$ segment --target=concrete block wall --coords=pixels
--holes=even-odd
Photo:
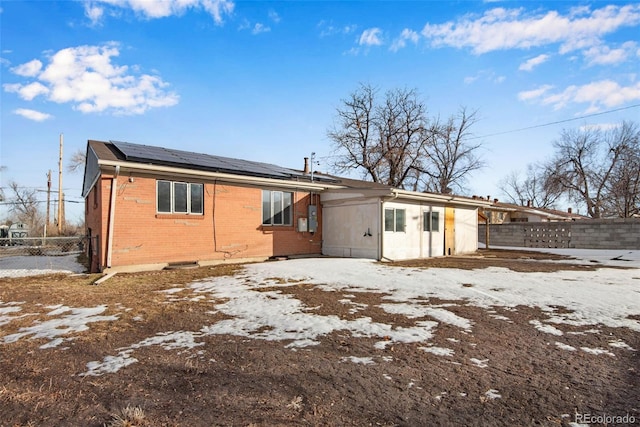
[[[628,218],[624,219],[603,219],[566,222],[514,223],[489,225],[489,246],[539,247],[562,248],[599,249],[640,249],[640,218]],[[486,225],[479,224],[479,242],[486,243]]]

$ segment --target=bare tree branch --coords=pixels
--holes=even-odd
[[[547,169],[552,183],[565,192],[575,201],[582,203],[586,206],[587,214],[593,218],[599,218],[605,216],[629,216],[637,209],[638,201],[637,179],[638,168],[637,157],[640,132],[636,123],[624,122],[619,126],[608,132],[592,128],[577,130],[564,130],[559,140],[554,142],[555,154]]]
[[[452,186],[461,189],[469,173],[482,167],[484,163],[475,155],[481,144],[468,144],[469,130],[476,121],[476,112],[468,113],[463,107],[458,116],[452,116],[446,123],[430,122],[425,104],[420,100],[416,90],[396,89],[386,92],[382,103],[377,100],[378,90],[362,83],[359,88],[337,108],[334,126],[327,133],[333,144],[335,159],[332,166],[335,172],[344,172],[353,168],[362,170],[365,178],[399,188],[442,192],[449,191]]]
[[[10,204],[9,211],[14,214],[19,221],[28,225],[31,230],[36,230],[42,225],[42,216],[39,208],[38,201],[36,196],[37,192],[35,189],[26,189],[19,186],[16,182],[13,181],[9,183],[9,188],[13,194],[8,198],[12,203]]]
[[[86,159],[86,153],[80,149],[74,152],[67,167],[67,171],[71,173],[75,173],[76,172],[81,171],[84,166]]]
[[[429,132],[429,142],[424,153],[424,167],[418,171],[427,176],[423,179],[425,191],[429,191],[445,193],[453,191],[454,189],[463,190],[468,176],[474,171],[482,168],[486,165],[477,154],[482,144],[469,144],[468,140],[471,135],[470,129],[477,121],[477,111],[468,112],[465,107],[461,107],[457,115],[449,117],[444,123],[436,119]]]
[[[498,186],[507,197],[509,201],[516,204],[525,205],[530,204],[535,207],[546,208],[555,208],[555,202],[562,196],[562,190],[555,187],[549,177],[547,168],[542,164],[528,164],[526,174],[523,178],[518,171],[514,171],[509,175],[501,180]]]

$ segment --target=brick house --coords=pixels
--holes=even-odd
[[[409,192],[370,182],[346,179],[304,170],[300,171],[269,164],[116,141],[105,142],[90,140],[87,145],[83,192],[91,272],[162,269],[172,264],[209,264],[267,259],[271,257],[311,255],[355,256],[377,259],[404,259],[475,251],[477,247],[477,210],[487,202],[448,195]]]

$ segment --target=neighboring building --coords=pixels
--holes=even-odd
[[[494,199],[492,204],[485,212],[488,218],[490,224],[499,224],[519,222],[548,222],[571,221],[580,220],[590,218],[585,216],[573,213],[571,207],[564,211],[545,208],[537,208],[532,206],[530,201],[526,206],[515,204],[499,202],[498,199]],[[477,200],[484,200],[481,198],[474,198]]]
[[[491,205],[486,201],[445,195],[411,192],[369,182],[339,178],[306,170],[298,171],[268,164],[115,141],[88,141],[83,192],[91,271],[161,269],[171,264],[196,263],[203,265],[231,261],[264,260],[272,257],[304,255],[324,255],[386,259],[404,259],[472,252],[477,249],[478,207]]]

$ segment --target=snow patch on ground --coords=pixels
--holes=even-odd
[[[431,347],[418,347],[419,349],[432,354],[439,356],[446,356],[450,357],[451,356],[455,353],[453,349],[446,348],[434,346],[429,346]]]
[[[595,348],[581,347],[580,349],[587,353],[595,355],[599,355],[603,354],[608,356],[615,357],[615,354],[605,349],[599,348]]]
[[[470,330],[472,326],[472,322],[469,320],[456,315],[452,312],[441,308],[427,307],[426,306],[406,303],[398,304],[381,304],[380,307],[389,314],[402,314],[409,318],[431,317],[441,322],[455,326],[465,330]]]
[[[116,371],[135,362],[133,355],[136,349],[148,346],[161,346],[166,349],[192,349],[201,345],[200,339],[208,335],[227,334],[255,339],[284,342],[285,346],[294,350],[318,344],[322,337],[337,331],[355,337],[366,337],[375,339],[374,349],[383,349],[396,343],[425,343],[431,339],[435,328],[442,324],[452,325],[467,333],[473,329],[473,322],[455,314],[450,308],[456,304],[429,304],[429,299],[434,298],[487,309],[489,314],[497,318],[495,307],[512,312],[518,306],[538,307],[549,314],[549,319],[531,321],[532,325],[543,332],[558,336],[563,332],[548,323],[587,326],[603,325],[640,331],[640,321],[629,316],[640,314],[640,300],[636,291],[640,282],[638,270],[602,269],[590,272],[562,271],[551,273],[515,273],[503,268],[490,268],[471,271],[452,269],[412,269],[392,267],[367,259],[308,258],[277,262],[247,265],[243,272],[233,277],[219,277],[165,290],[169,304],[179,292],[188,300],[210,299],[218,302],[210,313],[222,313],[228,318],[202,327],[196,331],[174,331],[162,332],[121,349],[116,355],[108,355],[101,361],[88,362],[86,375],[100,375]],[[352,315],[366,309],[368,305],[355,303],[349,299],[362,292],[378,292],[386,302],[377,306],[389,313],[403,315],[417,321],[408,328],[373,321],[370,317],[363,316],[347,320],[334,315],[321,315],[310,313],[315,307],[308,307],[293,295],[264,287],[284,287],[301,282],[328,292],[349,292],[340,303],[353,305]],[[87,329],[92,322],[117,320],[118,316],[101,316],[107,307],[79,308],[53,305],[47,315],[56,318],[21,329],[17,333],[0,337],[0,343],[11,343],[23,338],[43,338],[49,340],[42,348],[57,346],[69,338],[69,334]],[[617,251],[617,255],[589,252],[587,259],[598,259],[603,263],[621,264],[628,267],[640,268],[640,251]],[[0,324],[6,324],[19,317],[21,302],[0,302]],[[424,345],[424,351],[443,356],[450,356],[454,350]],[[614,356],[610,350],[581,347],[582,352]],[[469,362],[481,368],[488,367],[488,359],[471,358]],[[633,351],[625,342],[611,341],[609,347]],[[557,348],[568,350],[570,346],[556,341]],[[473,287],[461,286],[469,281],[473,276]]]
[[[84,331],[89,329],[88,323],[107,321],[113,321],[118,319],[118,316],[100,316],[107,308],[106,304],[90,308],[74,308],[61,306],[48,313],[49,316],[57,316],[69,312],[71,313],[58,318],[36,323],[32,326],[20,328],[19,332],[2,337],[2,343],[12,343],[29,336],[33,339],[47,339],[51,341],[39,347],[42,348],[48,348],[57,346],[66,340],[73,339],[69,337],[65,339],[64,337],[72,333]]]
[[[528,322],[533,325],[538,330],[545,333],[554,335],[558,336],[562,336],[563,332],[560,330],[551,325],[547,325],[542,323],[538,320],[532,320]]]
[[[493,389],[489,389],[485,394],[486,398],[493,400],[494,399],[501,398],[502,396],[500,395],[498,390]]]
[[[576,351],[576,348],[572,346],[559,342],[556,341],[555,344],[557,348],[568,351]]]
[[[484,359],[470,358],[469,360],[476,366],[480,368],[487,368],[489,359]]]
[[[609,342],[609,346],[616,348],[627,349],[625,350],[634,351],[635,353],[636,350],[623,341],[621,340],[615,340]]]
[[[363,357],[349,356],[347,357],[343,357],[342,356],[341,361],[346,362],[344,361],[349,361],[355,364],[361,364],[366,365],[375,364],[375,363],[372,357]]]
[[[13,320],[18,318],[27,316],[29,314],[20,315],[16,316],[11,314],[17,313],[22,311],[22,308],[19,306],[23,303],[19,302],[12,302],[4,303],[0,300],[0,326],[7,324]]]

